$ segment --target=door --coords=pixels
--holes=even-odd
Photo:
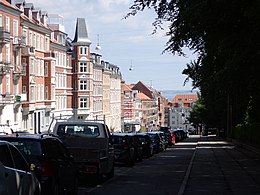
[[[34,184],[32,173],[30,172],[28,163],[26,162],[24,158],[18,150],[14,146],[10,145],[9,148],[11,153],[13,157],[14,163],[14,167],[16,172],[17,180],[18,180],[17,183],[19,183],[18,188],[18,194],[21,195],[32,195],[34,191]]]

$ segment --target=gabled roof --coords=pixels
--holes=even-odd
[[[77,18],[76,29],[74,39],[72,42],[72,44],[77,45],[90,45],[91,43],[90,39],[89,39],[86,25],[85,20],[84,18]]]
[[[149,87],[145,84],[142,82],[140,81],[132,87],[133,90],[137,90],[143,93],[150,98],[153,98],[153,92],[150,87]]]

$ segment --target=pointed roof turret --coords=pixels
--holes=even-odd
[[[90,39],[88,38],[88,34],[86,25],[85,20],[84,18],[77,18],[76,28],[74,40],[72,42],[73,45],[90,45],[91,43]]]

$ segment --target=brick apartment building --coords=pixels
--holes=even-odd
[[[192,106],[198,99],[198,98],[197,94],[179,94],[175,96],[172,101],[171,100],[172,105],[169,109],[169,123],[171,128],[174,129],[183,129],[187,130],[191,127],[188,121],[188,117],[189,117]]]
[[[3,0],[0,3],[0,114],[0,124],[10,126],[15,130],[26,130],[30,132],[37,133],[42,132],[47,130],[52,118],[61,116],[70,119],[91,119],[98,118],[105,115],[106,121],[109,127],[116,131],[120,131],[121,127],[121,100],[120,96],[121,90],[121,81],[122,77],[118,67],[102,60],[100,55],[91,54],[90,48],[91,42],[88,36],[85,19],[81,18],[77,19],[75,34],[73,41],[68,37],[65,31],[62,20],[62,16],[56,15],[50,15],[45,11],[35,8],[32,3],[27,3],[22,0],[17,1]]]

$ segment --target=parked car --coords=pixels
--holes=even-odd
[[[57,137],[47,135],[39,134],[15,134],[17,135],[0,136],[0,140],[4,140],[9,142],[16,146],[26,159],[30,163],[36,166],[35,170],[35,174],[39,181],[41,185],[42,190],[42,194],[47,195],[54,194],[52,195],[73,194],[77,194],[78,182],[77,166],[74,162],[73,158],[66,148],[62,143]]]
[[[154,153],[158,153],[164,150],[165,149],[163,144],[164,144],[162,139],[160,135],[159,136],[158,132],[147,132],[147,133],[150,137],[152,141],[153,145],[153,151]]]
[[[112,139],[112,142],[114,146],[115,152],[115,162],[120,163],[127,164],[125,165],[131,166],[135,164],[135,149],[133,144],[132,143],[132,139],[129,135],[122,133],[115,133],[111,135]]]
[[[111,136],[108,128],[104,121],[69,120],[58,120],[50,131],[61,139],[68,149],[73,156],[75,161],[78,165],[80,180],[84,182],[85,179],[95,180],[95,183],[99,183],[104,177],[110,178],[114,176],[114,161],[115,163],[114,149],[113,145],[111,141]]]
[[[0,195],[41,195],[41,188],[40,184],[38,180],[32,171],[33,165],[30,166],[21,153],[14,145],[6,141],[0,141]]]
[[[180,142],[182,140],[182,136],[180,131],[176,130],[173,130],[172,133],[174,134],[175,138],[175,142]]]
[[[150,136],[144,133],[138,133],[133,136],[137,137],[139,139],[142,145],[142,153],[144,157],[151,157],[153,154],[153,146],[152,141],[150,137]]]
[[[170,147],[175,144],[175,137],[173,133],[172,133],[168,127],[161,127],[159,131],[162,131],[164,133],[166,142],[167,142],[167,146]]]
[[[135,153],[135,155],[134,155],[135,157],[135,161],[142,161],[143,157],[143,151],[142,144],[138,137],[134,136],[137,134],[133,133],[127,133],[129,134],[126,134],[130,136],[132,140],[131,140],[135,150],[134,154]]]

